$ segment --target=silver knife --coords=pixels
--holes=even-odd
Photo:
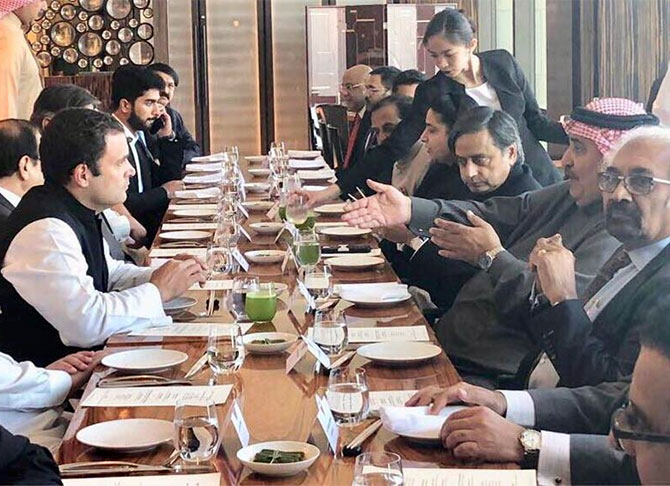
[[[188,379],[199,373],[206,364],[208,357],[206,352],[201,358],[199,358],[189,370],[183,378]]]
[[[95,465],[95,463],[82,463],[79,465],[75,464],[73,465],[67,464],[59,466],[61,477],[84,476],[120,474],[145,473],[176,472],[200,473],[212,471],[210,465],[187,465],[172,467],[158,465],[130,464],[132,463],[116,465],[107,464]]]

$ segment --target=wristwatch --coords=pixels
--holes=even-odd
[[[492,249],[485,252],[478,258],[477,263],[479,267],[483,270],[488,270],[497,256],[501,252],[505,249],[501,246],[497,247]]]
[[[541,432],[531,429],[525,429],[519,436],[519,441],[524,451],[524,458],[521,464],[522,468],[527,469],[537,469],[541,445]]]

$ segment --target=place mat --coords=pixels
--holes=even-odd
[[[511,470],[489,469],[446,469],[424,468],[403,468],[404,486],[459,486],[463,485],[472,486],[537,486],[536,470]]]
[[[369,391],[369,403],[370,411],[377,412],[381,406],[389,406],[400,407],[405,406],[405,403],[415,394],[417,390],[395,390],[391,391]]]
[[[348,327],[348,339],[349,343],[377,342],[398,341],[429,341],[429,337],[425,326],[421,325],[419,326],[404,326],[382,327]],[[308,329],[308,337],[312,338],[313,328]]]
[[[194,291],[203,290],[207,291],[212,290],[231,290],[233,286],[233,280],[229,279],[227,280],[211,280],[207,281],[203,284],[197,283],[193,284],[189,289],[189,291]]]
[[[169,337],[208,337],[210,329],[234,325],[230,323],[201,323],[191,322],[189,323],[177,323],[166,326],[150,327],[131,332],[128,336],[146,336]],[[238,324],[243,335],[255,324],[250,322],[248,323],[242,323]]]
[[[225,403],[232,389],[232,385],[217,385],[215,386],[176,386],[154,387],[112,388],[97,388],[81,402],[81,407],[144,407],[175,406],[178,400],[184,400],[197,402],[212,401],[217,404]]]

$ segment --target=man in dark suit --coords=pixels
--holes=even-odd
[[[62,485],[58,467],[50,453],[46,448],[32,444],[26,437],[13,435],[0,425],[0,480],[2,484],[23,485]]]
[[[174,134],[169,116],[163,115],[164,127],[157,133],[159,154],[152,154],[147,147],[144,130],[150,128],[160,115],[162,107],[158,104],[160,94],[165,88],[164,82],[156,73],[145,68],[127,65],[116,69],[112,79],[112,101],[114,109],[113,115],[122,125],[129,143],[130,155],[129,160],[135,171],[135,175],[131,178],[125,206],[130,212],[147,230],[146,244],[150,245],[157,231],[170,199],[174,197],[175,191],[183,189],[183,183],[175,172],[175,167],[180,167],[183,154],[183,146]]]
[[[25,194],[31,187],[43,184],[44,180],[38,149],[40,136],[38,130],[30,123],[24,120],[8,119],[0,122],[0,170],[0,224],[4,223]]]
[[[366,83],[371,67],[364,65],[357,65],[345,70],[340,87],[341,102],[346,106],[351,119],[348,141],[344,151],[344,159],[338,173],[343,173],[358,163],[363,157],[367,149],[371,120],[370,114],[366,106],[366,98],[367,94]]]

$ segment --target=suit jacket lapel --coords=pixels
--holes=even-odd
[[[5,208],[9,210],[11,213],[15,208],[15,206],[10,203],[5,197],[0,194],[0,205]]]

